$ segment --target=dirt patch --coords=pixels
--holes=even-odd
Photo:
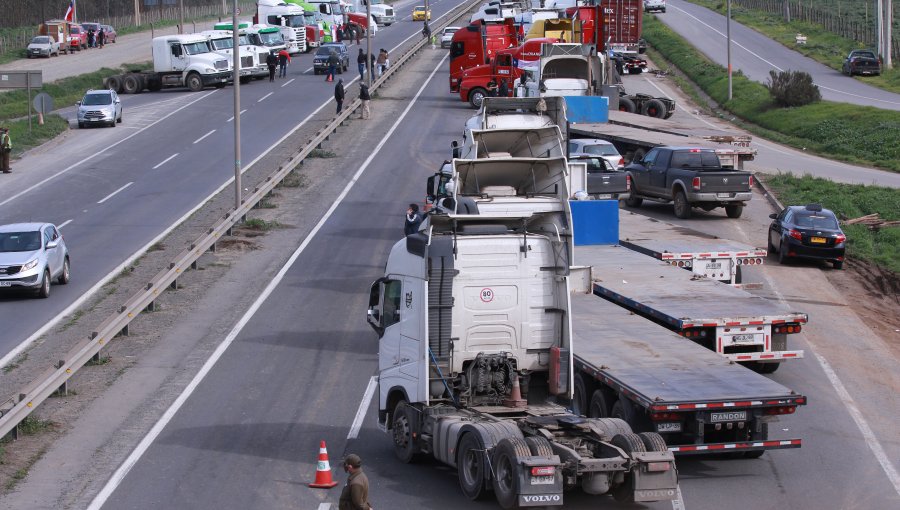
[[[878,337],[884,341],[896,357],[900,357],[900,276],[884,270],[873,264],[862,260],[848,259],[844,271],[828,271],[827,276],[830,283],[841,291],[850,307]]]

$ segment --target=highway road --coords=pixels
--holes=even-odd
[[[784,71],[789,70],[804,71],[810,74],[820,89],[823,99],[900,111],[900,95],[870,86],[859,80],[844,76],[839,72],[802,55],[759,33],[732,20],[731,25],[732,48],[731,52],[732,68],[753,80],[764,83],[769,79],[769,70]],[[683,0],[667,0],[667,13],[655,14],[656,18],[680,35],[715,62],[727,67],[726,17],[710,10]]]
[[[314,458],[320,440],[327,440],[333,468],[346,453],[360,453],[371,483],[371,501],[376,508],[497,508],[492,500],[470,503],[460,494],[454,471],[431,462],[407,466],[394,459],[389,436],[377,429],[375,404],[366,400],[377,364],[377,341],[364,320],[369,283],[379,276],[390,246],[400,237],[400,213],[407,202],[421,201],[423,181],[447,155],[447,141],[459,138],[462,123],[473,112],[447,93],[443,65],[376,156],[247,323],[171,420],[157,424],[162,431],[133,457],[134,467],[107,487],[103,508],[334,508],[339,489],[328,492],[306,488],[314,473]],[[678,458],[683,505],[655,504],[645,508],[735,509],[842,507],[891,508],[900,504],[900,487],[871,448],[877,448],[886,459],[897,459],[898,435],[885,416],[896,416],[895,397],[857,380],[865,366],[848,366],[829,349],[852,336],[837,320],[851,328],[863,328],[831,294],[820,295],[820,268],[766,266],[744,277],[764,279],[772,299],[784,299],[794,308],[811,311],[811,324],[792,347],[806,349],[807,358],[785,366],[771,377],[809,397],[810,404],[777,423],[772,435],[804,438],[803,449],[769,452],[759,460],[726,460],[714,458]],[[752,241],[765,225],[769,206],[757,196],[742,219],[734,222],[720,213],[700,214],[688,224],[706,231],[723,232]],[[566,508],[595,508],[598,500],[577,493],[566,495]],[[648,213],[672,219],[669,206],[649,206]],[[878,360],[878,373],[895,368],[889,360]],[[861,330],[854,336],[867,344],[877,341]],[[862,431],[852,416],[857,411],[869,428]],[[609,498],[600,498],[605,508],[624,508]],[[819,362],[816,353],[832,361]],[[833,380],[845,381],[838,390]]]
[[[0,365],[7,364],[65,314],[69,312],[139,255],[231,181],[234,175],[233,138],[233,96],[231,87],[219,90],[210,89],[194,94],[178,90],[124,97],[124,122],[116,128],[76,130],[18,161],[13,174],[4,177],[0,211],[0,224],[24,221],[49,221],[60,225],[70,251],[72,263],[72,282],[66,286],[53,286],[48,300],[34,300],[19,294],[0,295],[0,324],[5,325],[0,336]],[[262,80],[241,87],[242,160],[245,172],[278,141],[311,119],[329,119],[333,113],[333,84],[312,73],[312,54],[294,57],[286,78],[272,83]],[[420,23],[400,22],[379,31],[372,43],[374,51],[383,46],[399,57],[399,44],[418,38]],[[435,19],[464,2],[457,0],[440,0],[432,4]],[[343,77],[348,89],[358,77],[354,60]],[[411,11],[412,0],[397,7]],[[356,97],[355,88],[348,90],[348,100]],[[398,11],[398,18],[410,17]]]

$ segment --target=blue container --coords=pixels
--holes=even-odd
[[[619,241],[619,205],[618,200],[590,200],[586,201],[570,201],[573,220],[574,242],[575,246],[588,245],[616,245]]]
[[[587,123],[608,123],[609,101],[608,97],[598,96],[564,96],[566,101],[567,121],[572,124]]]

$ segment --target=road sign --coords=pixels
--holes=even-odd
[[[0,89],[13,89],[36,88],[42,88],[42,71],[38,70],[32,70],[30,71],[4,71],[0,72]]]
[[[43,91],[35,96],[32,103],[35,109],[38,113],[46,115],[54,109],[54,105],[52,97],[48,94]]]

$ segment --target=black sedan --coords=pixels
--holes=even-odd
[[[840,228],[838,221],[834,213],[818,204],[812,204],[804,206],[789,206],[780,213],[769,215],[773,220],[768,231],[768,251],[778,253],[779,262],[783,264],[790,258],[800,258],[830,261],[835,269],[842,269],[845,256],[845,247],[846,237]]]
[[[853,50],[844,61],[842,65],[842,73],[848,76],[859,75],[877,75],[881,74],[881,60],[874,51],[868,50]]]

